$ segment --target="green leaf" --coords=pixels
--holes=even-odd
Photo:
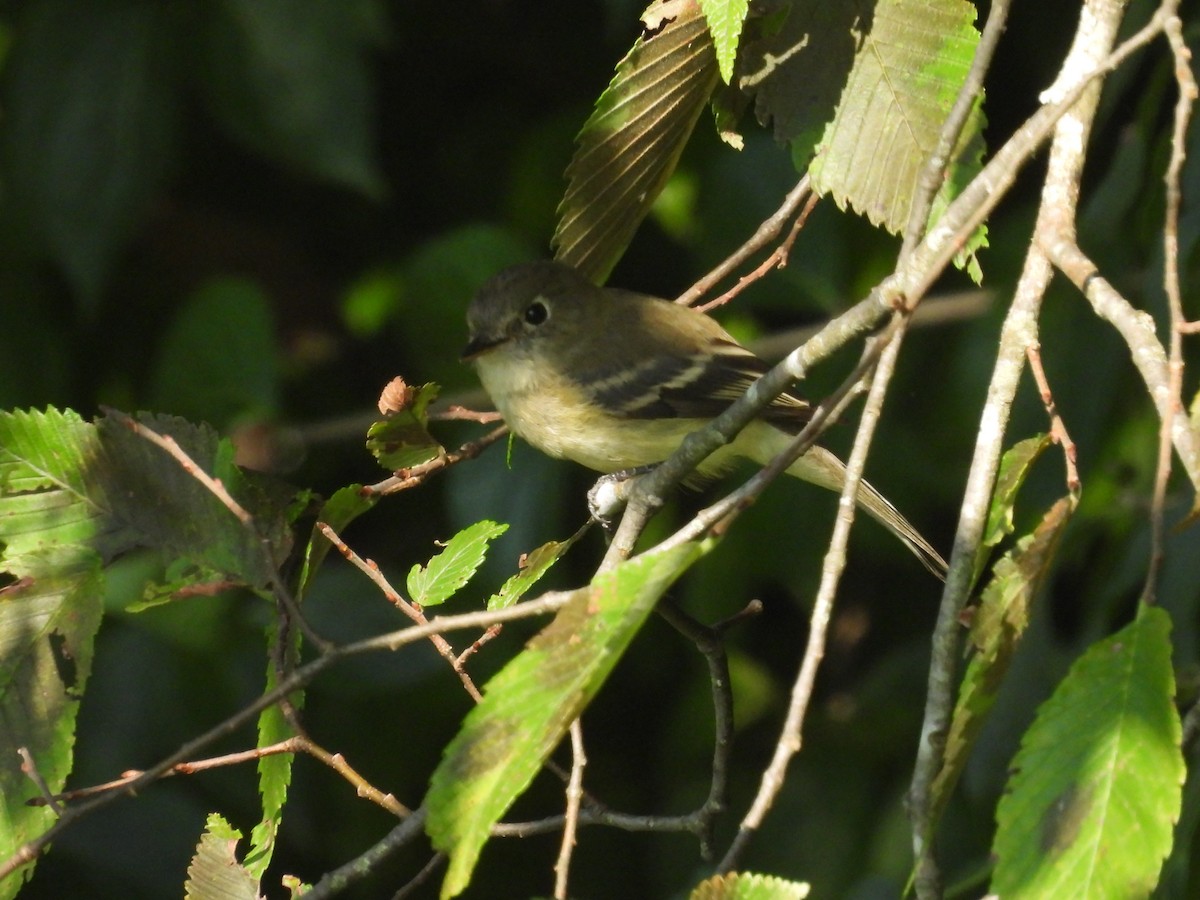
[[[1013,512],[1017,495],[1034,462],[1051,443],[1050,435],[1040,434],[1021,441],[1005,452],[1001,460],[982,540],[983,547],[994,547],[1013,531]]]
[[[863,3],[830,3],[819,0],[794,0],[784,10],[775,26],[766,28],[762,37],[744,44],[742,74],[738,82],[743,91],[753,94],[757,116],[764,124],[771,122],[777,141],[789,143],[797,169],[807,168],[814,148],[834,114],[863,41],[864,19]]]
[[[1028,623],[1030,608],[1042,585],[1052,562],[1061,537],[1075,507],[1070,497],[1060,499],[1046,513],[1033,533],[1022,538],[1015,548],[997,562],[992,579],[984,590],[971,626],[971,643],[975,651],[964,675],[948,734],[942,768],[935,779],[932,790],[935,819],[939,817],[967,763],[970,751],[994,704],[1000,687]]]
[[[965,0],[880,0],[876,3],[825,3],[818,0],[794,0],[779,27],[746,46],[739,87],[754,94],[759,119],[773,121],[776,138],[789,143],[797,169],[811,172],[814,188],[844,208],[850,206],[895,233],[904,229],[918,178],[937,142],[940,130],[969,69],[978,40],[974,6]],[[983,115],[977,104],[955,148],[941,193],[933,205],[932,222],[981,166]],[[973,237],[968,250],[983,244],[982,231]],[[963,255],[959,261],[966,266],[974,262]]]
[[[278,352],[268,299],[258,285],[244,279],[229,278],[210,281],[187,298],[158,349],[158,357],[152,378],[152,407],[196,421],[206,421],[224,429],[237,417],[251,412],[260,416],[272,414],[278,409],[279,383]]]
[[[372,424],[368,431],[366,447],[383,467],[391,471],[412,467],[436,458],[445,451],[428,430],[428,408],[440,392],[437,384],[427,383],[418,388],[407,387],[397,378],[392,384],[399,382],[398,392],[404,392],[404,398],[386,418]]]
[[[262,817],[252,830],[250,848],[246,854],[245,869],[256,881],[261,881],[272,860],[292,773],[294,753],[277,753],[261,757],[258,762],[259,788],[262,799]],[[283,713],[280,704],[272,704],[259,715],[257,748],[267,748],[294,736],[294,732]],[[278,687],[280,669],[277,645],[280,633],[279,629],[270,629],[269,636],[267,675],[264,694]],[[299,663],[301,632],[294,628],[287,632],[288,645],[282,656],[286,657],[284,665],[290,669]],[[288,701],[295,710],[304,709],[304,691],[295,691],[288,696]]]
[[[226,579],[217,571],[194,563],[188,559],[175,559],[169,562],[161,580],[146,584],[141,599],[127,604],[122,608],[128,613],[139,613],[178,600],[201,596],[210,596],[223,592],[239,585]]]
[[[174,556],[182,556],[250,586],[265,586],[286,557],[291,538],[284,502],[267,488],[267,483],[241,472],[233,463],[233,447],[210,429],[173,417],[142,414],[137,421],[145,428],[173,439],[199,468],[218,480],[254,519],[250,527],[239,520],[231,510],[166,451],[130,430],[119,418],[105,417],[96,424],[103,453],[89,467],[89,474],[99,482],[110,516],[130,527],[140,545],[159,548]]]
[[[519,571],[510,577],[496,594],[489,599],[487,606],[488,610],[502,609],[514,604],[541,579],[558,560],[585,532],[586,525],[565,541],[559,542],[552,541],[542,545],[527,554],[523,554],[519,563]]]
[[[996,861],[991,890],[1004,898],[1112,898],[1116,900],[1147,896],[1156,884],[1161,864],[1171,847],[1173,825],[1179,814],[1185,769],[1180,747],[1181,725],[1173,702],[1174,688],[1168,613],[1155,607],[1142,607],[1136,620],[1116,634],[1091,646],[1074,664],[1025,735],[1013,765],[1015,771],[997,809],[997,830],[993,850]]]
[[[811,169],[815,190],[830,194],[840,206],[851,206],[894,233],[904,229],[919,175],[937,142],[939,132],[970,67],[978,40],[974,6],[965,0],[881,0],[875,5],[872,21],[862,40],[834,118],[826,128]],[[982,120],[977,114],[964,131],[953,158],[961,164],[975,155],[974,166],[965,166],[953,181],[961,185],[978,171]]]
[[[528,785],[570,726],[591,700],[662,594],[705,549],[705,545],[683,545],[664,551],[650,551],[598,576],[591,586],[581,590],[531,642],[486,685],[482,702],[469,712],[458,735],[452,740],[432,778],[426,801],[429,813],[426,829],[436,847],[452,857],[440,896],[450,898],[464,890],[491,828]]]
[[[81,553],[70,560],[71,568],[56,575],[48,572],[24,578],[0,590],[0,722],[5,723],[0,730],[0,858],[9,858],[26,842],[43,833],[59,816],[47,806],[29,806],[26,802],[42,795],[33,780],[22,771],[18,748],[26,749],[51,793],[61,792],[72,767],[75,723],[91,667],[94,639],[100,624],[103,605],[103,580],[96,555]],[[0,884],[0,896],[11,897],[32,872],[32,865]],[[12,572],[5,563],[0,569]]]
[[[407,585],[411,600],[424,607],[440,604],[450,597],[470,580],[484,560],[490,541],[504,533],[509,526],[486,520],[482,520],[462,530],[445,543],[443,551],[432,558],[426,566],[415,565],[409,573]]]
[[[243,835],[234,829],[219,815],[214,813],[209,816],[205,829],[188,868],[188,876],[185,886],[185,900],[257,900],[260,896],[258,879],[249,873],[239,862],[236,855],[236,845]]]
[[[111,514],[112,505],[96,471],[102,467],[103,446],[96,429],[71,411],[47,410],[43,412],[0,412],[0,544],[3,548],[3,569],[17,576],[60,574],[77,566],[91,566],[94,554],[106,561],[135,545],[138,538],[132,526]]]
[[[689,900],[803,900],[808,897],[811,889],[810,884],[786,880],[773,876],[736,872],[709,878],[696,887],[689,896]]]
[[[200,33],[200,90],[214,116],[234,138],[255,152],[320,179],[351,188],[375,199],[386,191],[375,153],[369,52],[381,39],[376,0],[279,0],[268,4],[255,0],[222,0],[204,6],[205,15]]]
[[[731,83],[740,37],[749,6],[749,0],[699,0],[714,46],[722,80],[727,83]]]
[[[318,521],[326,524],[338,533],[360,515],[371,509],[378,502],[379,496],[364,494],[361,484],[352,484],[337,490],[322,506],[318,514]],[[304,596],[332,545],[314,524],[305,552],[303,565],[296,589],[297,600]]]
[[[161,188],[175,155],[177,104],[167,9],[162,5],[124,0],[99,0],[83,4],[69,0],[44,0],[28,4],[5,68],[3,151],[5,205],[18,228],[37,237],[43,251],[61,266],[70,284],[89,306],[97,301],[113,262]]]
[[[698,4],[690,3],[677,7],[677,16],[655,33],[639,38],[618,67],[615,75],[577,138],[577,150],[567,169],[568,187],[559,208],[559,219],[552,242],[557,258],[575,267],[591,280],[602,283],[618,260],[673,171],[699,117],[718,81],[718,67],[712,42]],[[653,29],[649,16],[663,13],[663,4],[654,2],[643,17]]]

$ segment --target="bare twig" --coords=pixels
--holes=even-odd
[[[933,900],[942,896],[941,874],[934,855],[932,840],[936,814],[932,786],[944,762],[945,739],[953,706],[960,637],[960,614],[971,588],[976,553],[983,531],[999,461],[1004,433],[1028,348],[1037,346],[1037,317],[1051,273],[1046,246],[1032,246],[1001,334],[1000,347],[981,420],[956,532],[952,556],[935,627],[925,711],[909,800],[916,868],[914,886],[920,900]],[[1102,75],[1155,36],[1162,22],[1152,22],[1110,54],[1125,4],[1087,0],[1074,41],[1055,84],[1043,96],[1044,104],[1020,131],[1025,131],[1053,114],[1054,135],[1035,235],[1072,231],[1086,137],[1092,123]],[[1015,138],[1007,143],[984,169],[985,173],[1006,155]],[[972,192],[970,185],[950,209]]]
[[[61,815],[63,811],[60,801],[61,797],[56,797],[51,790],[41,774],[31,753],[26,746],[17,747],[17,753],[21,760],[21,772],[33,783],[40,793],[40,797],[27,801],[27,805],[35,806],[42,805],[49,806],[57,815]]]
[[[893,318],[892,326],[876,345],[882,344],[867,400],[846,469],[845,481],[839,501],[839,513],[823,564],[821,581],[813,605],[806,648],[792,691],[786,716],[770,762],[761,777],[759,789],[749,810],[743,818],[736,837],[718,866],[718,872],[726,872],[736,867],[750,839],[756,833],[782,787],[788,764],[801,747],[803,725],[811,699],[817,672],[824,655],[827,634],[838,584],[845,566],[848,541],[855,510],[856,498],[870,446],[903,339],[905,315],[899,311]],[[869,352],[864,357],[873,357],[877,354]]]
[[[675,302],[685,305],[691,305],[710,290],[716,284],[735,270],[743,262],[779,236],[810,194],[809,178],[806,173],[788,194],[780,208],[761,224],[752,237],[719,265],[677,298]]]
[[[315,525],[344,558],[366,575],[381,591],[386,599],[419,626],[429,623],[420,606],[403,598],[390,583],[373,560],[364,560],[347,545],[327,523],[319,521]],[[483,698],[463,665],[465,657],[458,656],[447,640],[439,633],[430,634],[430,639],[437,651],[450,665],[459,678],[467,692],[476,703]]]
[[[457,450],[445,453],[426,463],[406,469],[400,470],[392,476],[378,483],[363,487],[362,493],[369,496],[390,494],[417,486],[433,474],[463,461],[477,457],[485,449],[508,433],[507,427],[502,425],[476,440],[464,443]]]
[[[670,600],[665,598],[657,606],[658,613],[678,631],[692,642],[703,656],[708,667],[714,713],[714,743],[709,794],[698,812],[704,828],[698,834],[703,858],[710,859],[713,854],[717,819],[727,806],[730,758],[734,733],[734,707],[728,660],[722,634],[734,623],[732,619],[712,627],[707,626],[691,617]],[[747,606],[735,619],[740,620],[761,610],[761,604],[756,601]]]
[[[1040,344],[1036,342],[1026,347],[1026,356],[1039,391],[1040,396],[1050,422],[1050,437],[1063,449],[1067,489],[1073,496],[1080,492],[1080,481],[1077,468],[1077,449],[1067,430],[1053,397],[1041,360]]]
[[[993,0],[969,70],[940,131],[937,145],[921,172],[918,189],[914,196],[904,234],[904,239],[900,254],[902,259],[912,252],[924,236],[934,199],[941,189],[948,166],[971,111],[982,91],[985,77],[1006,24],[1010,4],[1008,0]]]
[[[445,853],[439,852],[434,854],[422,869],[399,890],[393,895],[392,900],[404,900],[412,895],[418,889],[427,882],[441,865],[445,863],[448,857]]]
[[[799,235],[820,198],[815,194],[811,194],[794,222],[785,239],[754,269],[746,275],[739,277],[738,282],[724,293],[710,301],[695,307],[698,311],[707,312],[727,303],[773,268],[782,268],[786,266],[792,248]]]
[[[1158,454],[1151,509],[1151,550],[1147,574],[1141,598],[1143,604],[1154,603],[1156,596],[1157,582],[1164,557],[1166,492],[1171,469],[1174,424],[1177,419],[1186,420],[1182,415],[1183,350],[1182,338],[1188,324],[1183,310],[1178,267],[1178,239],[1179,217],[1182,195],[1180,179],[1186,156],[1186,136],[1193,106],[1197,96],[1197,85],[1191,70],[1191,54],[1183,39],[1181,22],[1176,15],[1167,20],[1164,29],[1174,57],[1176,80],[1179,94],[1175,107],[1170,159],[1164,176],[1166,201],[1163,228],[1164,272],[1164,291],[1167,298],[1170,325],[1168,370],[1170,400],[1166,413],[1161,417]]]
[[[427,811],[421,807],[390,831],[385,837],[359,856],[335,870],[327,873],[303,896],[308,900],[326,900],[341,893],[376,870],[385,859],[405,846],[424,837],[423,829]],[[416,878],[426,878],[441,861],[436,856]]]
[[[555,865],[555,881],[554,894],[555,900],[567,900],[569,893],[568,889],[570,862],[576,842],[576,838],[581,800],[583,796],[582,779],[587,760],[584,748],[581,722],[577,717],[571,724],[569,729],[572,752],[572,764],[566,792],[566,803],[563,831],[558,859]]]
[[[435,618],[425,625],[411,626],[344,645],[335,646],[327,653],[297,668],[273,689],[266,692],[206,732],[186,742],[169,755],[117,790],[107,792],[65,809],[59,820],[41,834],[20,846],[6,859],[0,862],[0,881],[21,866],[35,860],[56,838],[77,821],[95,812],[122,796],[135,795],[181,762],[197,755],[208,745],[233,733],[265,709],[277,703],[289,694],[303,687],[336,662],[361,654],[386,650],[393,651],[416,642],[427,640],[431,635],[466,629],[479,629],[510,621],[553,613],[565,605],[575,596],[575,592],[549,592],[536,599],[520,602],[510,607]]]

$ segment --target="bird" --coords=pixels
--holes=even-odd
[[[605,475],[643,469],[665,460],[686,437],[729,407],[770,367],[704,313],[657,297],[594,284],[569,265],[555,260],[537,260],[510,266],[487,280],[473,297],[467,311],[468,341],[461,358],[473,364],[484,388],[512,432],[549,456],[571,460]],[[764,466],[783,451],[811,417],[812,405],[792,393],[782,393],[731,441],[697,466],[696,481],[718,477],[741,457]],[[948,566],[937,551],[879,491],[863,480],[858,493],[857,505],[891,531],[934,574],[943,578]],[[845,481],[845,466],[835,454],[815,444],[787,468],[787,474],[840,493]]]

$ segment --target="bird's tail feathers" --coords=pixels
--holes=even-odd
[[[863,479],[860,483],[857,499],[858,506],[883,525],[906,545],[930,572],[944,581],[948,566],[939,553],[899,511],[872,485]],[[790,475],[836,492],[841,492],[845,482],[845,466],[834,454],[818,446],[814,446],[792,464],[787,471]],[[741,441],[742,446],[751,446],[754,452],[748,454],[763,466],[785,449],[791,437],[769,425],[758,430],[751,442]],[[774,436],[765,440],[768,429]]]

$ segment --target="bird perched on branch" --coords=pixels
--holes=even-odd
[[[469,341],[462,357],[474,363],[484,387],[512,431],[552,457],[567,458],[604,474],[656,464],[667,458],[687,436],[730,407],[769,367],[706,315],[669,301],[618,289],[596,286],[564,263],[539,260],[506,268],[483,285],[468,308]],[[785,450],[811,416],[811,405],[788,392],[776,397],[736,438],[703,461],[696,470],[701,478],[717,476],[739,457],[764,465]],[[858,505],[892,532],[934,573],[944,577],[946,564],[931,544],[874,488],[864,481],[858,492]],[[837,492],[844,486],[845,466],[833,453],[815,445],[788,467],[788,474]]]

